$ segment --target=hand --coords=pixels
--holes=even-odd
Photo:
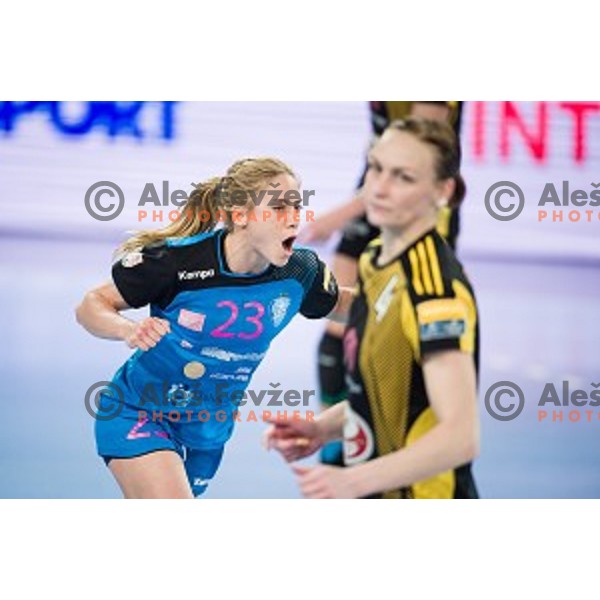
[[[129,331],[125,337],[125,341],[130,348],[138,348],[144,351],[147,351],[155,346],[163,336],[170,332],[170,325],[167,320],[154,317],[148,317],[137,323],[132,323]]]
[[[305,498],[321,499],[347,499],[359,497],[353,478],[353,472],[352,468],[345,468],[332,466],[320,465],[313,467],[305,467],[292,464],[292,468],[296,474],[299,486],[302,493]]]
[[[305,420],[294,420],[286,421],[276,418],[272,418],[268,420],[271,424],[263,435],[263,446],[268,450],[274,448],[279,451],[287,462],[291,462],[309,456],[315,452],[323,445],[325,441],[319,429],[317,422]]]

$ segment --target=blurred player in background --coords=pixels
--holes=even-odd
[[[196,186],[183,209],[181,218],[162,230],[141,232],[121,246],[121,259],[113,265],[111,281],[87,293],[77,312],[78,321],[90,332],[99,337],[124,341],[137,352],[117,371],[110,388],[101,398],[96,426],[96,446],[127,498],[188,498],[202,494],[219,466],[225,444],[233,433],[236,404],[273,340],[298,312],[310,319],[328,315],[342,296],[327,267],[312,250],[293,248],[300,220],[301,200],[296,176],[288,166],[275,158],[239,160],[229,168],[225,177],[216,177]],[[150,316],[136,323],[122,316],[122,310],[150,305]],[[278,189],[280,194],[255,202],[261,191]],[[215,228],[221,219],[225,227]]]
[[[358,259],[370,241],[379,236],[379,229],[367,221],[364,202],[360,194],[365,178],[364,172],[358,184],[357,195],[348,203],[330,212],[304,227],[299,238],[306,243],[325,241],[338,230],[344,229],[332,263],[332,269],[340,285],[352,287],[357,282]],[[374,140],[378,139],[392,120],[405,118],[410,115],[450,123],[459,136],[462,112],[462,102],[454,101],[373,101],[369,103]],[[319,345],[318,354],[318,372],[321,402],[324,409],[348,397],[343,360],[342,338],[344,329],[339,323],[330,320]],[[455,249],[459,228],[459,206],[441,208],[438,215],[437,230]],[[342,465],[342,450],[340,442],[325,445],[321,453],[321,461],[327,464]]]
[[[345,468],[334,466],[294,467],[302,494],[310,498],[382,497],[387,498],[477,498],[477,492],[470,466],[479,449],[479,425],[476,396],[478,361],[478,316],[473,290],[455,254],[436,229],[440,209],[459,205],[466,189],[459,173],[460,151],[455,134],[449,125],[438,121],[410,118],[392,123],[369,152],[364,195],[369,222],[381,230],[381,238],[372,242],[360,258],[358,292],[352,305],[343,341],[345,363],[348,374],[348,399],[329,408],[311,423],[275,423],[266,431],[266,446],[278,449],[289,462],[308,456],[330,441],[343,439]]]

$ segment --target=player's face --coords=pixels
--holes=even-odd
[[[435,220],[440,202],[443,198],[444,188],[436,178],[435,165],[435,150],[412,135],[401,131],[387,130],[369,153],[368,165],[363,194],[365,199],[368,221],[377,227],[401,231],[420,221]]]
[[[277,266],[284,266],[292,255],[294,243],[298,233],[302,203],[297,181],[292,177],[286,174],[277,176],[266,182],[263,188],[266,192],[262,197],[262,201],[252,206],[248,213],[247,230],[251,244],[254,250],[269,262]]]

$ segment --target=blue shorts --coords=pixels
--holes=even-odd
[[[205,492],[209,482],[214,476],[220,464],[224,449],[224,442],[230,437],[233,426],[233,418],[222,421],[215,436],[215,427],[197,419],[197,414],[189,415],[180,414],[180,419],[174,420],[177,411],[142,411],[138,408],[127,403],[117,402],[112,398],[100,397],[95,427],[97,451],[107,465],[112,458],[133,458],[161,450],[173,450],[182,458],[191,488],[195,497]],[[210,416],[214,418],[214,411]]]

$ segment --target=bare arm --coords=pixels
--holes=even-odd
[[[332,406],[324,411],[316,418],[316,422],[319,433],[323,440],[326,442],[342,439],[345,419],[345,412],[347,404],[347,399]]]
[[[87,292],[82,301],[76,309],[76,319],[88,332],[100,338],[125,341],[132,348],[147,350],[156,345],[163,335],[170,331],[169,323],[162,319],[151,317],[135,322],[122,316],[120,312],[130,308],[125,301],[113,282],[109,281]]]
[[[332,312],[327,315],[328,319],[337,323],[346,323],[352,303],[355,297],[355,288],[349,287],[340,287],[338,301]]]
[[[323,242],[329,239],[333,233],[342,228],[351,220],[361,215],[365,212],[364,202],[358,194],[351,200],[319,217],[313,222],[303,228],[299,235],[299,240],[304,243],[319,242]]]
[[[331,218],[331,223],[336,226],[335,229],[342,227],[349,221],[361,215],[365,212],[365,204],[360,194],[356,194],[353,198],[341,206],[325,214],[322,218]]]

